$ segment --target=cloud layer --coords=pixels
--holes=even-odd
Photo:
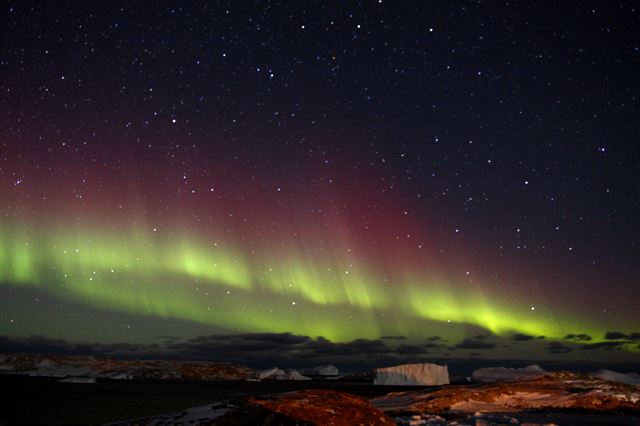
[[[185,341],[172,336],[157,336],[158,344],[132,344],[128,343],[108,344],[85,342],[71,342],[66,340],[35,336],[21,338],[0,336],[0,352],[35,352],[77,355],[96,355],[126,358],[164,358],[194,360],[221,361],[239,363],[259,368],[277,365],[295,368],[330,363],[338,363],[344,366],[355,366],[359,370],[409,362],[426,362],[438,359],[446,361],[452,357],[461,356],[465,357],[476,356],[491,358],[503,348],[515,345],[528,345],[532,350],[532,360],[536,358],[535,353],[555,357],[581,350],[590,351],[600,350],[609,353],[635,347],[640,339],[640,333],[607,332],[605,336],[607,340],[593,343],[591,336],[584,334],[569,334],[561,341],[549,341],[542,336],[516,334],[502,338],[489,334],[483,334],[451,344],[440,336],[425,337],[422,341],[409,341],[403,336],[385,336],[379,339],[358,339],[344,343],[336,343],[322,337],[313,338],[289,333],[264,333],[216,334],[198,336]]]

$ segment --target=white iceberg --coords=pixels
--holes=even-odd
[[[430,363],[417,363],[415,364],[406,364],[385,368],[375,369],[374,385],[423,385],[432,386],[450,384],[447,365],[443,366]]]
[[[491,382],[515,380],[521,380],[536,376],[546,371],[537,365],[529,365],[529,366],[522,368],[490,367],[476,370],[472,373],[472,378],[474,381],[485,382]]]
[[[329,364],[326,365],[323,365],[307,369],[301,370],[303,374],[311,376],[339,376],[339,370],[336,366]]]
[[[293,370],[288,370],[285,374],[277,377],[278,380],[294,380],[298,381],[311,380],[311,378],[303,375],[301,374],[296,370],[292,369]]]
[[[284,376],[285,375],[285,371],[277,367],[273,367],[268,369],[258,371],[256,374],[258,379],[277,379],[279,375],[280,376]]]

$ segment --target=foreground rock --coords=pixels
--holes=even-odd
[[[406,364],[385,368],[375,369],[374,384],[379,385],[424,385],[428,386],[445,385],[450,383],[447,366],[443,366],[435,364],[425,363],[419,363],[415,364]]]
[[[267,425],[295,425],[342,426],[353,425],[388,426],[395,425],[393,420],[371,405],[366,399],[343,392],[326,390],[308,390],[277,395],[269,398],[257,398],[251,397],[193,408],[183,411],[166,415],[120,423],[120,425],[160,425],[164,424],[181,425],[191,424],[208,425],[244,425],[248,426]]]
[[[493,382],[511,380],[523,380],[535,377],[546,372],[542,368],[537,365],[530,365],[523,368],[516,368],[494,367],[483,368],[473,371],[472,378],[474,381],[485,382]]]
[[[44,355],[40,354],[8,354],[0,355],[0,369],[5,372],[25,374],[33,376],[107,378],[112,379],[214,381],[225,381],[248,380],[255,378],[256,374],[254,370],[244,366],[225,363],[220,363],[189,361],[135,360],[121,360],[104,357]]]
[[[518,412],[524,410],[578,410],[588,412],[640,412],[640,389],[635,386],[608,381],[577,373],[558,372],[543,374],[529,380],[493,383],[476,386],[454,386],[429,392],[422,391],[393,393],[373,399],[372,403],[386,413],[394,416],[409,415],[419,415],[423,413],[441,414],[456,412],[466,413],[485,412]]]

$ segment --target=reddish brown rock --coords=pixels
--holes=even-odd
[[[393,420],[371,405],[368,400],[345,392],[326,390],[305,390],[296,392],[277,395],[269,398],[245,398],[245,403],[241,408],[220,418],[216,424],[223,425],[265,425],[286,424],[335,426],[360,425],[369,425],[374,426],[395,425]]]
[[[433,391],[418,391],[395,393],[372,399],[372,403],[386,413],[392,415],[430,413],[443,413],[449,411],[476,412],[512,412],[524,410],[577,410],[595,412],[611,411],[632,412],[640,412],[640,387],[612,382],[577,373],[558,372],[542,374],[529,380],[504,382],[473,386],[453,386]]]

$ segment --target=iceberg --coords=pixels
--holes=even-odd
[[[423,385],[432,386],[450,384],[447,365],[444,366],[430,363],[416,363],[414,364],[406,364],[383,368],[375,369],[374,385]]]

